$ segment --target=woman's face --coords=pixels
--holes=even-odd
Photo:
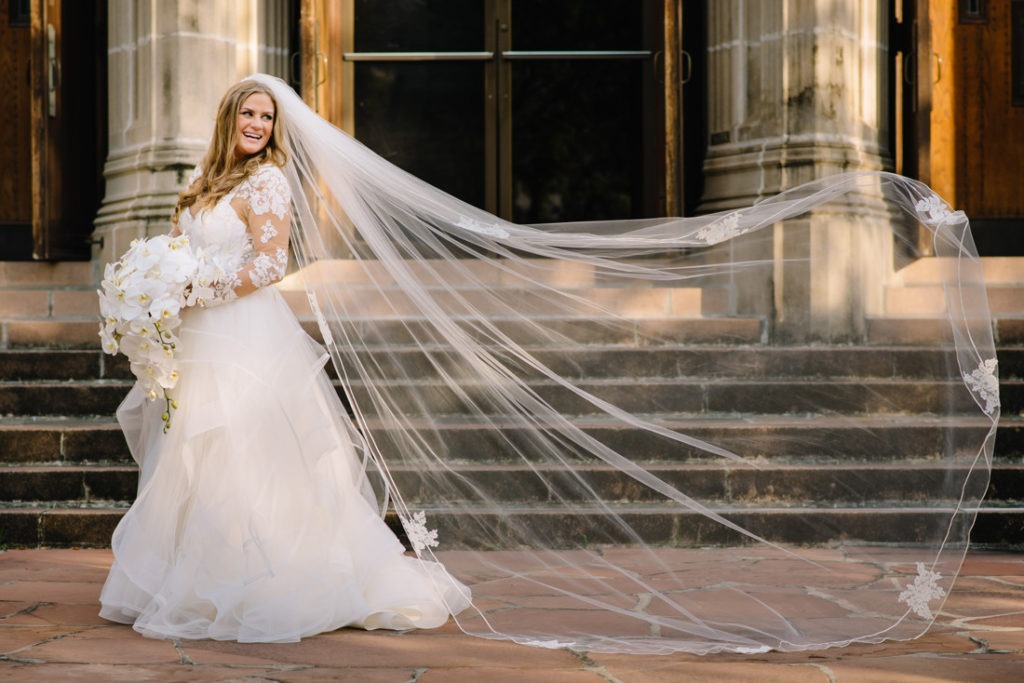
[[[273,130],[276,112],[273,100],[265,93],[254,93],[247,97],[242,103],[237,116],[237,127],[235,153],[237,158],[241,159],[257,153],[264,149],[269,141]]]

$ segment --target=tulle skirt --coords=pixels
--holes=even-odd
[[[328,356],[303,331],[276,288],[265,288],[227,305],[185,312],[180,335],[181,380],[173,392],[179,407],[171,412],[171,428],[163,432],[164,400],[148,401],[136,385],[116,413],[141,474],[137,499],[115,530],[112,543],[115,560],[101,594],[101,617],[133,625],[142,635],[167,638],[208,638],[246,642],[287,642],[342,627],[403,629],[437,627],[469,605],[469,590],[437,563],[409,556],[384,521],[366,473],[359,434],[355,430],[323,369]]]

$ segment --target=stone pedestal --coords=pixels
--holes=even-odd
[[[284,76],[288,65],[288,16],[279,16],[288,5],[277,0],[110,0],[108,52],[109,84],[109,152],[105,166],[106,194],[95,223],[94,238],[103,240],[92,256],[103,264],[117,258],[135,238],[169,231],[170,215],[189,172],[207,148],[217,105],[227,86],[256,70]]]
[[[863,3],[814,0],[720,0],[709,7],[709,139],[702,210],[711,211],[741,207],[813,179],[848,171],[890,168],[888,117],[888,69],[887,2]],[[776,260],[774,285],[766,290],[763,278],[737,279],[737,302],[753,305],[769,295],[775,299],[774,338],[790,341],[833,340],[858,337],[864,326],[864,316],[876,311],[881,299],[881,288],[893,266],[889,224],[880,204],[862,196],[849,211],[832,211],[776,227],[772,240],[757,239],[756,256]],[[872,258],[854,257],[868,247]]]

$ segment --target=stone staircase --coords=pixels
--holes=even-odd
[[[608,294],[627,301],[634,326],[658,331],[661,344],[639,346],[629,328],[605,326],[599,319],[556,320],[588,343],[585,350],[554,369],[627,410],[654,416],[693,435],[743,452],[745,445],[765,436],[791,444],[786,461],[763,459],[758,469],[727,467],[642,432],[621,427],[544,379],[529,378],[530,385],[589,432],[713,505],[757,533],[785,542],[827,542],[838,517],[880,542],[904,537],[907,528],[925,528],[940,518],[935,509],[947,501],[914,500],[912,492],[943,476],[944,434],[952,419],[969,431],[986,431],[985,421],[970,416],[938,418],[934,406],[952,396],[967,410],[971,399],[947,362],[932,267],[922,262],[910,266],[888,294],[886,314],[870,321],[868,344],[849,346],[770,346],[763,320],[726,315],[715,292],[670,287]],[[98,351],[92,264],[0,264],[0,544],[15,546],[103,546],[135,492],[137,473],[112,414],[133,381],[123,357],[109,357]],[[1024,335],[1023,260],[1007,259],[986,266],[998,335],[1003,417],[997,438],[993,479],[972,535],[976,543],[1006,546],[1024,544]],[[402,332],[409,319],[393,319],[387,345],[365,353],[396,356],[428,398],[426,406],[404,406],[430,414],[442,424],[441,435],[454,457],[452,473],[470,480],[510,481],[531,475],[527,466],[493,460],[489,434],[461,413],[459,401],[433,380],[423,357],[402,343]],[[728,542],[711,525],[685,524],[635,484],[603,467],[584,467],[584,477],[652,542]],[[540,487],[508,501],[517,513],[558,533],[564,522],[545,503],[550,492]],[[857,405],[855,421],[844,415],[806,415],[806,404],[832,398]],[[431,503],[416,473],[398,468],[393,474],[411,503]],[[870,500],[854,492],[865,473],[889,473]],[[558,273],[558,287],[598,287],[583,273]],[[308,318],[303,297],[287,281],[281,286],[301,317]],[[847,461],[831,459],[823,433],[846,444]],[[817,524],[791,514],[813,505]],[[520,296],[515,281],[491,283],[508,289],[510,300]],[[536,355],[555,364],[554,349],[540,349]],[[515,424],[502,437],[521,439]]]

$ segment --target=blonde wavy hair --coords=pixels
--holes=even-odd
[[[287,162],[287,154],[282,111],[273,93],[265,86],[253,80],[244,80],[232,86],[224,95],[218,107],[214,133],[209,147],[199,165],[200,175],[180,193],[172,218],[173,225],[177,225],[181,212],[193,206],[200,208],[212,206],[263,164],[269,162],[281,167]],[[250,95],[264,93],[273,100],[275,113],[273,129],[267,144],[259,153],[238,159],[235,154],[238,115],[242,105]]]

